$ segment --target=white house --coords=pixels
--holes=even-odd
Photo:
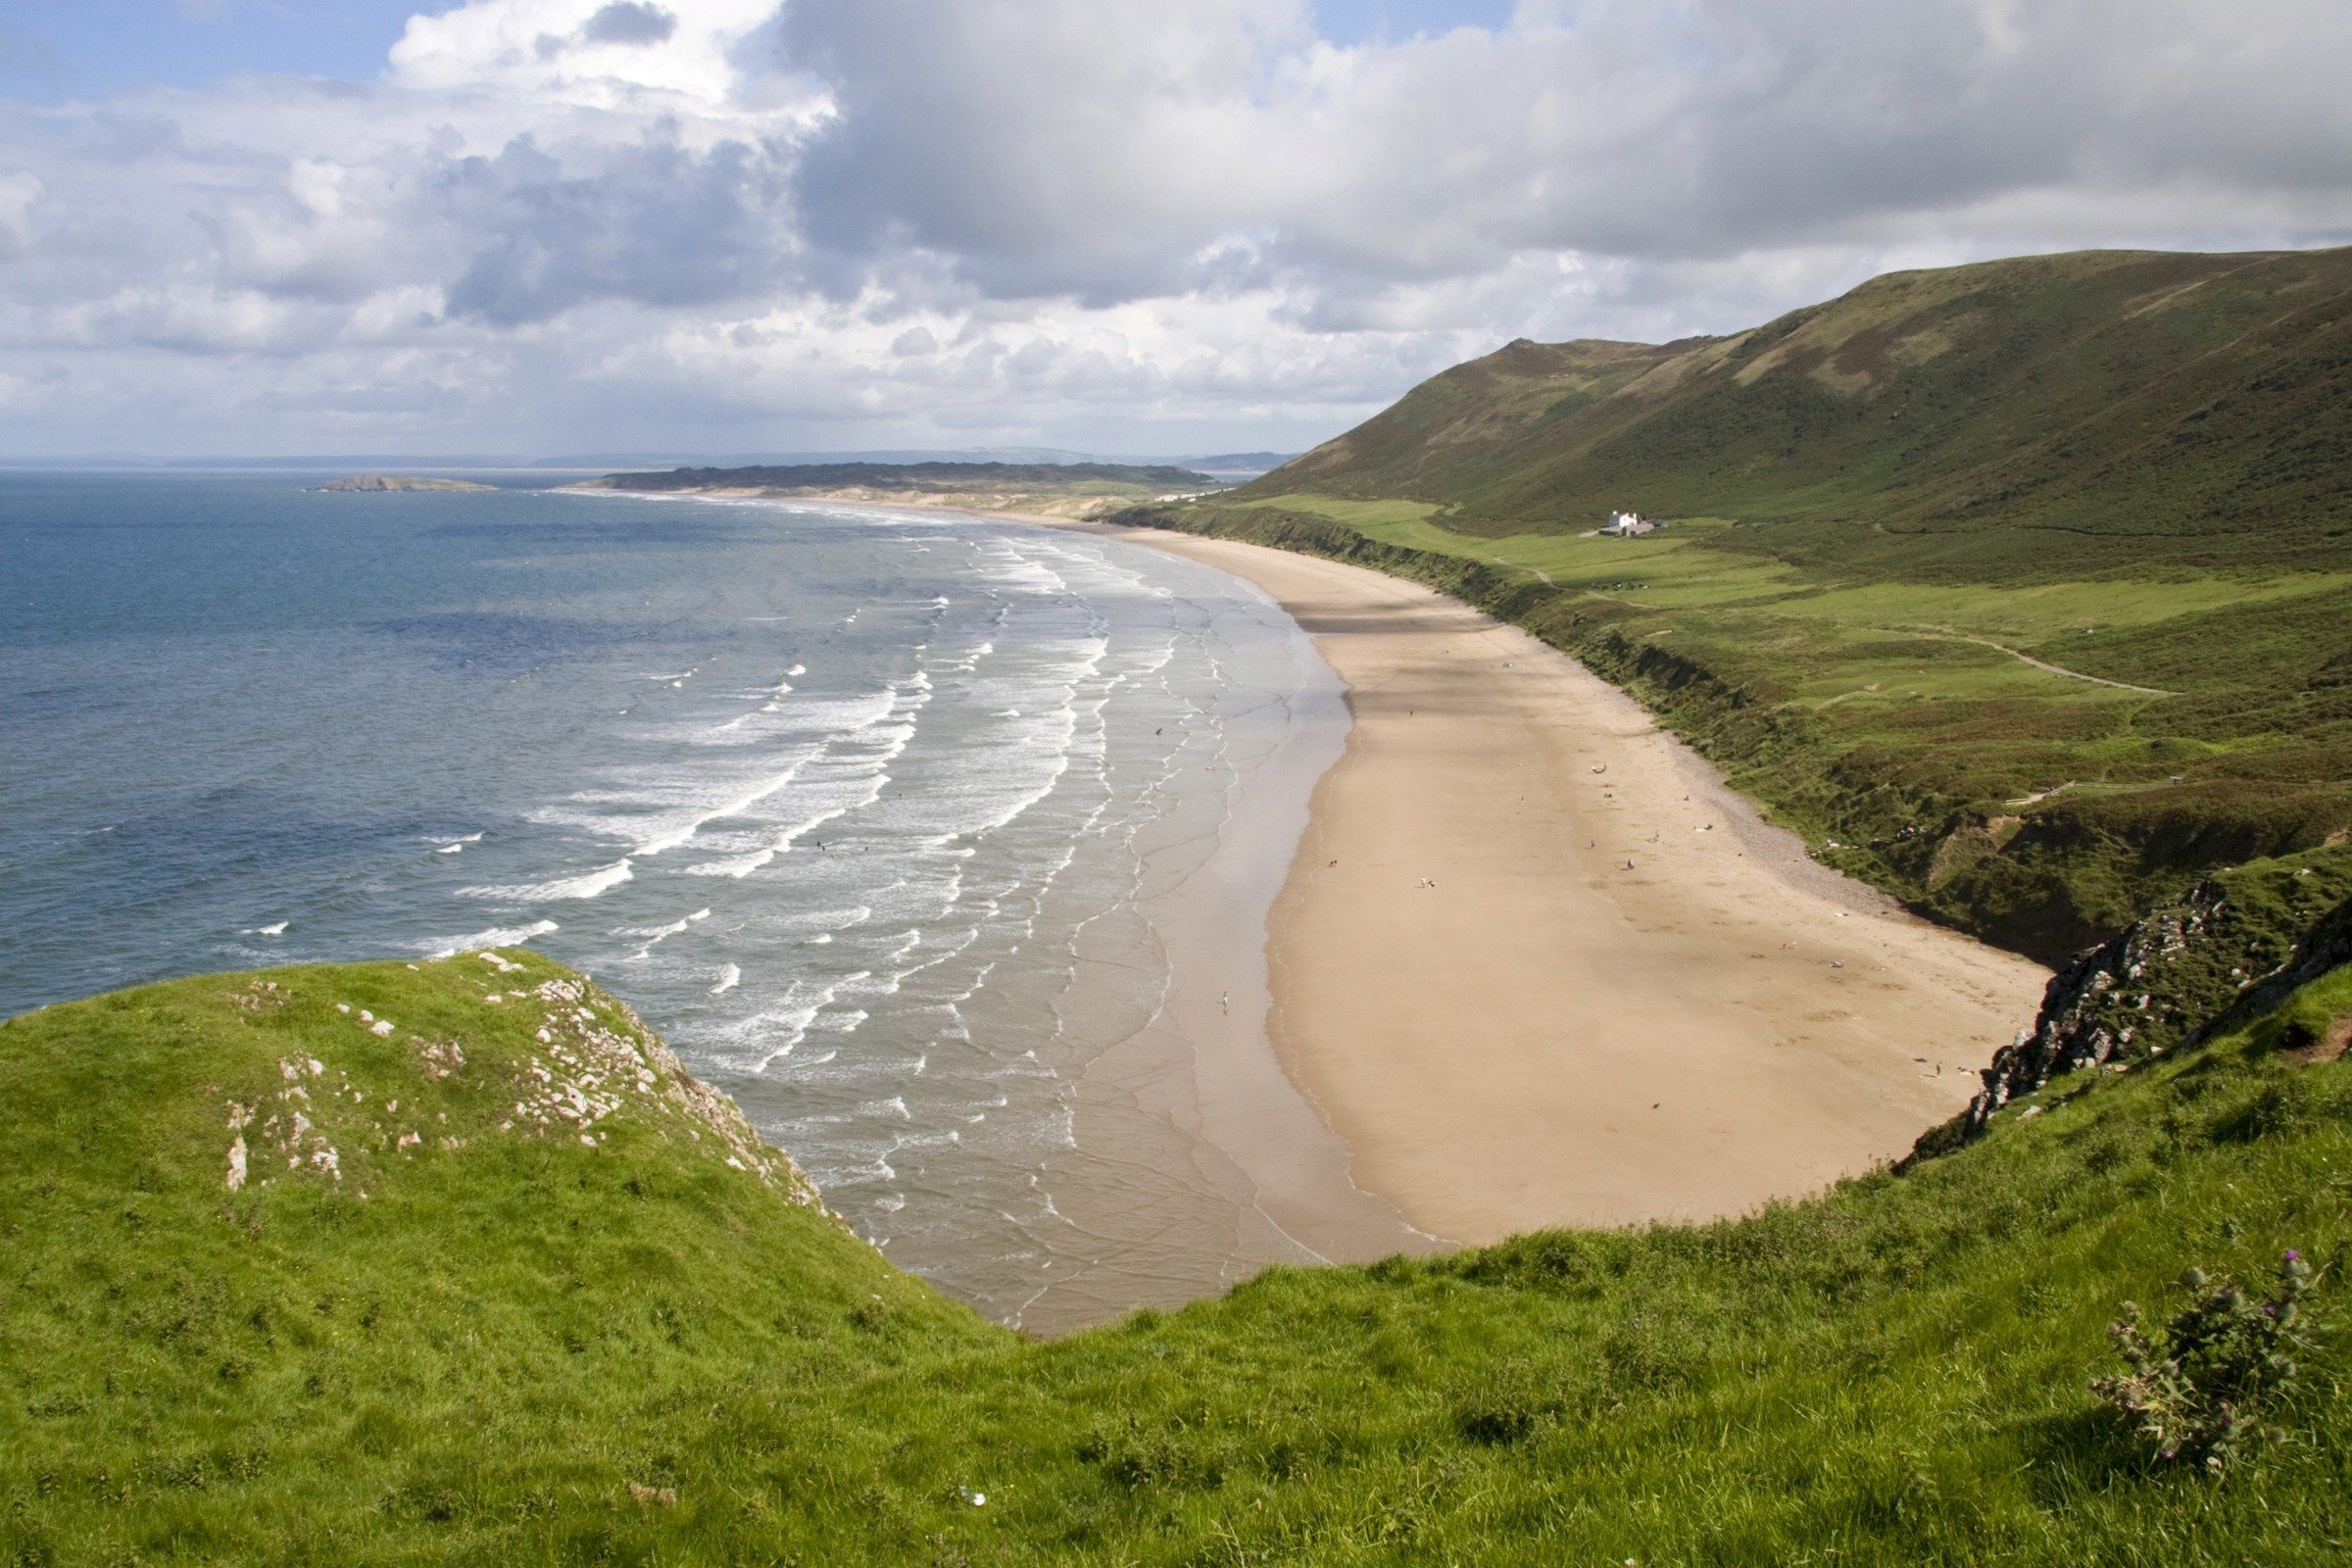
[[[1598,531],[1605,536],[1618,537],[1636,537],[1656,531],[1662,525],[1654,520],[1644,518],[1635,512],[1613,512],[1609,523]]]

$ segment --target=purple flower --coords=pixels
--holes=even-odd
[[[2289,1262],[2300,1260],[2300,1254],[2298,1250],[2288,1250],[2284,1255],[2285,1260]]]

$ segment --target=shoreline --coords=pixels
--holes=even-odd
[[[1623,692],[1539,640],[1422,586],[1356,566],[1254,545],[1020,514],[976,514],[1123,539],[1206,564],[1255,582],[1301,625],[1346,684],[1352,722],[1344,756],[1315,785],[1306,828],[1268,923],[1272,1045],[1285,1074],[1351,1152],[1351,1184],[1392,1203],[1416,1229],[1473,1246],[1533,1228],[1712,1219],[1811,1193],[1906,1151],[1919,1133],[1962,1108],[1984,1061],[2033,1016],[2047,970],[1914,916],[1886,895],[1822,866]]]
[[[1061,1066],[1070,1085],[1074,1145],[1047,1161],[1043,1175],[1059,1212],[1100,1249],[1092,1258],[1059,1255],[1012,1324],[1049,1335],[1107,1321],[1144,1305],[1169,1309],[1234,1286],[1265,1266],[1361,1260],[1443,1246],[1351,1180],[1352,1152],[1284,1070],[1271,1034],[1270,922],[1309,819],[1311,793],[1343,754],[1348,726],[1343,685],[1301,629],[1293,631],[1302,656],[1321,673],[1285,699],[1279,734],[1255,753],[1226,760],[1234,780],[1221,814],[1207,834],[1173,836],[1141,851],[1142,873],[1132,896],[1081,929],[1070,985],[1056,1004],[1057,1035],[1088,1050]],[[1147,951],[1166,978],[1156,1005],[1142,1015],[1105,1016],[1093,1009],[1126,995],[1121,984],[1095,985],[1106,966],[1121,968]]]
[[[1537,1228],[1708,1220],[1810,1194],[1906,1152],[1919,1134],[1964,1107],[1982,1065],[2033,1016],[2048,971],[1911,914],[1886,895],[1824,866],[1623,692],[1557,650],[1432,589],[1356,565],[1256,545],[1033,513],[764,498],[771,504],[971,516],[1109,538],[1192,560],[1255,584],[1299,626],[1344,684],[1349,723],[1343,755],[1317,779],[1265,926],[1266,1053],[1200,1045],[1200,961],[1170,951],[1170,995],[1158,1014],[1099,1054],[1102,1064],[1150,1037],[1149,1066],[1116,1068],[1117,1094],[1194,1138],[1197,1151],[1252,1187],[1228,1279],[1284,1255],[1248,1236],[1252,1207],[1273,1235],[1336,1263],[1494,1240]],[[1256,1112],[1292,1100],[1311,1108],[1310,1127]],[[1213,936],[1226,970],[1237,964],[1230,922]],[[1343,1150],[1338,1166],[1313,1151],[1329,1139]],[[1097,1161],[1117,1185],[1118,1157]]]
[[[975,1000],[966,1009],[976,1030],[1030,1033],[1063,1086],[1071,1142],[1043,1158],[1032,1177],[1052,1218],[1045,1263],[1019,1295],[1005,1298],[1007,1326],[1050,1336],[1110,1320],[1139,1307],[1172,1308],[1223,1292],[1269,1265],[1359,1261],[1446,1246],[1350,1179],[1353,1152],[1286,1070],[1272,1035],[1271,917],[1309,821],[1312,791],[1344,753],[1349,723],[1344,683],[1303,628],[1266,598],[1263,616],[1282,625],[1290,652],[1231,674],[1225,697],[1251,696],[1221,729],[1220,777],[1214,817],[1187,808],[1162,817],[1131,841],[1137,877],[1125,895],[1076,927],[1067,979],[1049,995]],[[821,497],[581,490],[570,494],[888,516],[1037,522],[1041,515]],[[1223,594],[1249,581],[1209,564]],[[1136,994],[1139,972],[1157,977],[1149,1000]],[[900,1248],[891,1256],[919,1270],[922,1261]]]

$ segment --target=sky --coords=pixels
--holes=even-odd
[[[1661,339],[1740,329],[1890,270],[2092,246],[2243,249],[2352,243],[2352,6],[2337,0],[17,0],[0,13],[0,458],[369,453],[693,453],[1040,445],[1132,455],[1303,448],[1360,420],[1432,372],[1519,337]]]

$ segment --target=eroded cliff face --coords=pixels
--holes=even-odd
[[[2352,899],[2333,898],[2312,918],[2313,898],[2338,894],[2332,875],[2290,865],[2200,882],[2179,900],[2155,908],[2112,939],[2082,954],[2050,981],[2034,1024],[1982,1069],[1983,1086],[1963,1114],[1922,1136],[1902,1166],[1954,1150],[1980,1137],[2003,1106],[2068,1073],[2088,1069],[2124,1070],[2136,1062],[2191,1046],[2251,1008],[2265,1005],[2352,957]]]

